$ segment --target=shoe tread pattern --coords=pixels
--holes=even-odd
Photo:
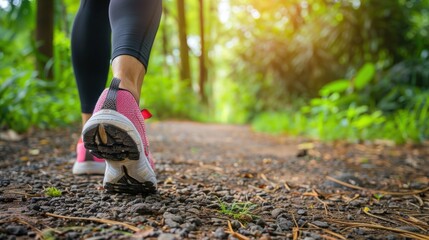
[[[107,124],[99,124],[88,130],[83,136],[85,148],[89,150],[94,156],[108,160],[119,161],[127,159],[134,160],[139,160],[140,154],[136,143],[126,131],[113,125]]]
[[[124,176],[120,179],[119,179],[117,183],[112,183],[106,182],[104,188],[108,191],[106,192],[117,193],[124,193],[136,195],[138,194],[147,195],[151,194],[156,193],[156,188],[152,182],[148,181],[142,183],[135,179],[130,176],[129,175],[127,170],[125,166],[122,166],[122,170],[124,174]]]

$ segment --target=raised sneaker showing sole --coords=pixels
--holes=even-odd
[[[134,124],[128,117],[121,113],[121,109],[129,110],[122,106],[119,110],[116,110],[116,100],[118,93],[118,89],[114,90],[111,95],[112,85],[109,90],[103,93],[99,100],[103,107],[95,110],[93,115],[84,126],[82,136],[85,147],[95,156],[106,160],[106,168],[103,183],[104,188],[109,192],[116,192],[134,194],[150,194],[156,192],[157,182],[155,173],[148,158],[149,154],[148,145],[143,142],[141,135]],[[121,92],[122,101],[128,103],[130,99],[127,99],[129,92]],[[140,113],[138,106],[134,105],[137,110]],[[113,100],[115,105],[108,103]],[[109,109],[111,105],[115,109]],[[120,85],[116,81],[116,86]],[[135,101],[133,97],[131,95],[132,100]],[[132,114],[131,117],[136,117]]]

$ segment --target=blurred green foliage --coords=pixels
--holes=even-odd
[[[151,56],[151,62],[143,87],[141,105],[151,110],[156,118],[180,118],[208,121],[236,123],[253,123],[255,129],[271,132],[310,136],[324,140],[346,139],[352,141],[379,139],[390,139],[398,143],[410,141],[421,142],[428,139],[429,57],[429,0],[292,0],[288,1],[228,0],[218,0],[208,1],[204,8],[206,23],[205,27],[209,77],[205,91],[208,96],[208,104],[201,103],[198,93],[198,58],[200,54],[198,7],[197,1],[186,1],[186,11],[188,42],[191,60],[192,86],[188,86],[179,79],[180,54],[179,49],[176,0],[164,0],[164,13]],[[34,63],[37,56],[36,45],[32,37],[35,26],[35,1],[23,0],[18,1],[4,0],[0,5],[0,128],[12,128],[22,132],[32,126],[56,126],[77,121],[79,117],[79,105],[70,58],[70,29],[80,2],[69,0],[55,1],[55,24],[54,57],[46,67],[52,67],[54,71],[54,82],[48,82],[35,70]]]
[[[298,110],[294,111],[289,110],[289,114],[272,112],[259,115],[253,122],[254,129],[269,132],[311,136],[323,140],[329,141],[345,139],[354,142],[362,140],[389,139],[401,144],[408,141],[421,142],[429,137],[428,119],[429,115],[429,91],[423,91],[419,94],[409,98],[401,109],[398,104],[394,112],[389,112],[379,108],[375,98],[368,99],[365,90],[373,88],[372,84],[374,80],[375,68],[373,64],[365,64],[352,79],[343,79],[331,82],[320,89],[320,97],[313,98],[305,105]],[[392,86],[389,91],[395,93],[400,86]],[[385,96],[378,101],[385,101]],[[396,100],[394,98],[391,104],[395,104]],[[375,102],[372,106],[366,104]]]

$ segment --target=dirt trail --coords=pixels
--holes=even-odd
[[[401,239],[405,237],[429,240],[429,145],[393,147],[381,144],[375,145],[337,143],[326,144],[283,136],[271,136],[255,133],[247,126],[208,124],[189,122],[168,121],[151,123],[148,128],[152,154],[156,160],[159,185],[158,193],[150,196],[136,196],[105,193],[101,186],[102,176],[73,176],[71,172],[78,127],[46,131],[35,131],[21,141],[12,143],[0,140],[0,239],[31,239],[41,236],[45,238],[72,239],[90,238],[96,239],[268,239]],[[47,197],[42,189],[54,186],[62,191],[62,197]],[[112,225],[108,220],[118,221]]]

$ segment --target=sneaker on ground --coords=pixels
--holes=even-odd
[[[73,174],[79,175],[86,174],[104,174],[105,172],[105,167],[106,165],[104,160],[96,157],[91,154],[84,146],[84,144],[81,139],[79,139],[76,150],[77,152],[77,157],[72,170]]]
[[[103,185],[106,190],[110,192],[119,192],[133,194],[148,194],[156,192],[157,182],[154,170],[154,164],[150,152],[144,123],[144,119],[152,115],[146,110],[140,111],[137,101],[129,91],[119,88],[120,79],[114,78],[109,88],[102,93],[96,105],[93,115],[84,126],[82,134],[85,147],[90,150],[93,155],[106,160],[106,169],[104,177]]]

